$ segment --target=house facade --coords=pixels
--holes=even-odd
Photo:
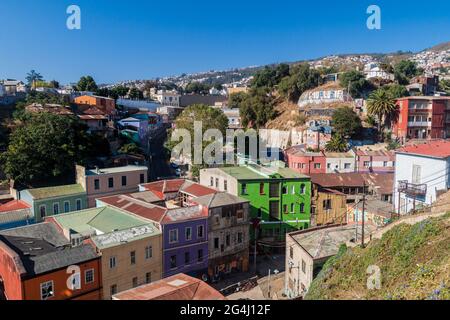
[[[446,140],[441,140],[437,141],[432,141],[422,144],[417,144],[405,147],[396,151],[395,186],[394,198],[395,212],[402,214],[406,214],[410,212],[433,204],[440,195],[448,191],[450,179],[449,169],[450,163],[450,142]]]
[[[200,180],[201,184],[220,191],[224,191],[243,198],[250,201],[250,219],[257,219],[261,221],[259,225],[259,236],[276,241],[284,241],[284,234],[292,230],[310,227],[311,183],[309,177],[286,168],[270,169],[255,165],[247,166],[205,169],[200,172]]]
[[[355,155],[351,152],[325,152],[324,154],[326,161],[326,173],[348,173],[355,172]]]
[[[88,205],[86,192],[81,184],[75,184],[73,185],[68,185],[52,187],[31,189],[23,190],[18,193],[18,198],[29,205],[35,222],[42,222],[47,217],[69,212],[82,210],[87,208]]]
[[[99,255],[91,244],[81,244],[75,247],[61,234],[57,227],[50,223],[40,223],[34,225],[12,229],[0,232],[0,281],[4,290],[0,294],[9,300],[99,300],[101,296],[101,264]],[[68,287],[68,283],[72,283],[74,286]]]
[[[449,106],[450,97],[418,96],[413,96],[398,99],[397,104],[399,112],[398,117],[394,123],[392,132],[394,137],[398,139],[403,143],[409,140],[421,140],[444,139],[450,135],[450,127],[447,125],[450,124],[450,116],[447,110],[450,110]]]
[[[89,208],[92,208],[96,206],[95,199],[108,196],[124,193],[129,193],[138,191],[139,184],[147,182],[148,176],[148,168],[144,166],[131,166],[97,169],[86,169],[85,167],[76,165],[77,183],[83,187],[87,195],[87,203]]]
[[[161,279],[162,275],[162,261],[161,257],[162,247],[162,238],[160,230],[153,224],[144,219],[110,207],[102,207],[52,217],[48,220],[60,229],[68,241],[74,245],[85,242],[91,243],[101,256],[101,267],[102,299],[109,300],[116,293]]]
[[[110,117],[110,119],[114,117],[116,113],[116,104],[114,99],[103,97],[92,95],[84,95],[74,98],[74,103],[78,105],[78,108],[82,111],[91,107],[94,106],[103,111],[106,115]]]
[[[356,161],[355,166],[355,172],[362,173],[393,173],[395,169],[395,154],[393,151],[379,150],[366,150],[361,149],[353,151]]]
[[[316,152],[308,151],[304,145],[299,145],[288,148],[284,152],[284,156],[287,166],[291,169],[298,173],[308,175],[316,173],[326,173],[327,169],[326,159],[325,154],[321,151]]]
[[[341,192],[331,189],[324,188],[314,184],[312,186],[311,209],[311,226],[318,226],[342,223],[346,223],[347,216],[346,215],[347,210],[346,195]]]

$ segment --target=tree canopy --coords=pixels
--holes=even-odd
[[[44,79],[42,75],[34,70],[31,70],[28,74],[27,72],[26,78],[25,78],[28,84],[28,85],[32,85],[34,82],[39,81],[43,81]]]
[[[350,95],[354,98],[362,98],[364,97],[375,88],[373,84],[365,78],[364,74],[356,70],[351,70],[353,71],[345,72],[340,78],[340,82],[341,86],[345,88],[349,88]]]
[[[97,144],[98,138],[91,136],[85,132],[85,126],[78,122],[77,118],[69,116],[61,116],[48,113],[41,113],[32,116],[21,126],[15,129],[11,135],[7,151],[0,155],[0,159],[4,170],[8,177],[26,185],[31,185],[35,183],[66,175],[73,171],[75,163],[84,163],[90,156],[98,156],[101,149]]]
[[[82,77],[81,77],[77,84],[76,89],[79,91],[87,91],[96,92],[98,89],[98,87],[95,81],[92,76],[84,76]]]
[[[263,87],[264,88],[255,88],[250,91],[250,93],[245,96],[246,98],[241,102],[240,107],[240,113],[244,127],[249,127],[253,128],[258,129],[264,126],[268,121],[273,119],[276,117],[277,113],[275,109],[275,99],[267,88]]]
[[[211,87],[208,85],[203,83],[197,82],[191,82],[186,86],[185,91],[186,93],[203,94],[208,94]]]
[[[291,68],[288,76],[284,77],[280,82],[278,86],[278,90],[281,95],[286,98],[295,103],[297,103],[302,93],[307,90],[318,86],[322,84],[322,80],[320,72],[316,70],[310,68],[309,64],[302,64]]]
[[[412,78],[419,75],[423,73],[423,70],[417,67],[417,63],[414,62],[409,60],[403,60],[399,62],[394,66],[394,73],[395,77],[399,84],[403,85],[407,85]]]
[[[395,99],[389,91],[382,89],[378,89],[371,94],[367,102],[369,116],[370,115],[376,116],[378,120],[378,131],[381,136],[381,126],[385,123],[387,119],[391,118],[395,113],[397,109],[396,103]]]
[[[362,127],[361,121],[358,115],[354,112],[352,108],[344,106],[337,109],[334,114],[332,118],[332,123],[335,133],[340,136],[349,138],[357,134]]]
[[[274,88],[284,77],[289,76],[289,65],[285,64],[280,64],[275,67],[271,67],[267,66],[263,69],[257,72],[254,76],[252,83],[252,88],[258,88],[263,87]]]

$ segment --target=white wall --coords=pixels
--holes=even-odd
[[[404,180],[413,183],[413,166],[415,165],[420,166],[421,177],[420,184],[427,184],[427,191],[424,203],[420,199],[416,199],[416,206],[422,204],[431,205],[436,199],[436,190],[447,190],[449,183],[449,160],[402,154],[396,154],[396,158],[394,186],[394,204],[397,213],[399,206],[398,181]],[[409,197],[402,193],[401,196],[401,213],[407,213],[413,209],[413,198]]]

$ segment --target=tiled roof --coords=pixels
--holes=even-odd
[[[405,154],[417,155],[438,158],[446,158],[450,157],[450,141],[446,140],[439,140],[437,141],[431,141],[426,143],[420,144],[416,144],[404,147],[396,151],[396,153]]]
[[[239,204],[249,202],[248,200],[241,198],[225,192],[218,192],[220,193],[211,194],[200,197],[197,198],[193,200],[194,202],[202,205],[208,208],[213,208],[220,207],[228,205]]]
[[[185,186],[182,187],[180,191],[187,194],[191,195],[195,197],[200,197],[202,196],[216,193],[217,191],[212,189],[196,183],[192,183],[192,184]]]
[[[85,193],[84,188],[79,184],[72,185],[67,185],[52,187],[32,189],[27,190],[35,200],[50,198],[61,197],[80,194]]]
[[[201,280],[183,274],[179,274],[174,276],[146,285],[119,293],[113,296],[113,300],[171,300],[175,301],[186,300],[226,300],[222,294]]]
[[[31,208],[32,207],[23,201],[19,200],[13,200],[0,206],[0,213],[4,212],[8,212],[13,211],[27,209]]]
[[[154,182],[146,184],[143,184],[142,187],[150,191],[156,191],[162,193],[171,193],[178,192],[185,182],[187,180],[183,179],[176,179],[172,180],[166,180]]]
[[[375,157],[384,156],[394,158],[395,158],[395,154],[393,151],[381,150],[357,150],[356,153],[359,156],[377,156]]]
[[[172,180],[166,180],[140,185],[144,189],[152,192],[159,198],[164,201],[166,193],[174,193],[181,192],[197,197],[217,192],[215,190],[201,185],[188,180],[182,179],[174,179]]]

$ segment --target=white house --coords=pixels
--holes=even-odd
[[[355,172],[355,154],[351,152],[325,152],[326,162],[326,173],[350,173]]]
[[[428,206],[434,203],[439,195],[445,193],[449,189],[450,175],[449,171],[450,159],[450,141],[444,140],[438,140],[422,144],[408,146],[396,151],[395,172],[394,204],[396,211],[405,214],[410,212],[415,209],[419,209],[424,206]]]
[[[394,75],[383,70],[378,62],[372,62],[365,65],[364,72],[367,80],[378,78],[380,79],[393,81],[396,77]]]

